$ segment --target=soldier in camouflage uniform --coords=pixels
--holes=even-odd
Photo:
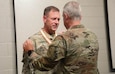
[[[36,69],[43,70],[50,70],[55,67],[58,63],[60,63],[60,67],[58,67],[56,72],[53,74],[99,74],[97,66],[98,56],[99,46],[98,41],[96,36],[93,32],[86,28],[80,23],[81,17],[81,12],[80,5],[75,1],[70,1],[64,6],[63,13],[64,24],[65,26],[68,30],[64,33],[60,35],[59,35],[55,38],[50,46],[49,45],[48,51],[46,56],[44,56],[33,58],[34,51],[31,49],[32,47],[31,43],[27,42],[27,49],[24,50],[28,52],[30,52],[31,50],[30,61],[32,62],[32,66]],[[47,48],[42,48],[45,49]]]
[[[48,49],[49,44],[50,44],[55,37],[56,35],[55,31],[57,30],[59,23],[60,16],[59,9],[53,6],[49,6],[45,8],[44,13],[43,19],[44,21],[44,27],[37,33],[30,37],[29,36],[30,41],[31,39],[34,47],[34,49],[36,56],[40,55],[41,56],[45,56],[45,55],[47,51],[47,50],[42,49],[44,48],[44,47]],[[42,71],[34,69],[29,62],[29,58],[27,53],[25,51],[23,55],[23,61],[22,59],[23,65],[22,74],[51,74],[52,70],[48,71]],[[26,42],[25,40],[25,42],[24,45]]]

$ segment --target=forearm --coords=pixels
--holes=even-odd
[[[39,56],[35,58],[34,57],[33,59],[31,55],[31,59],[32,62],[31,63],[33,67],[33,68],[43,71],[47,71],[53,69],[51,68],[55,68],[53,67],[58,63],[53,61],[52,60],[45,57]]]
[[[66,56],[65,55],[66,48],[65,45],[66,47],[65,40],[63,40],[63,37],[59,37],[57,38],[56,38],[54,42],[50,45],[48,51],[47,49],[47,53],[46,56],[38,56],[37,58],[33,58],[32,54],[30,57],[32,62],[32,64],[33,68],[41,70],[49,70],[53,69],[56,64],[62,59]]]

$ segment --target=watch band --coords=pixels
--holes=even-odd
[[[29,57],[32,53],[33,51],[34,53],[34,50],[30,50],[28,51],[28,55]]]

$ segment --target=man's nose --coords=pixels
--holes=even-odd
[[[57,23],[59,23],[59,20],[57,19],[54,21]]]

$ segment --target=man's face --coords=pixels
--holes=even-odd
[[[45,28],[47,28],[47,31],[50,33],[55,33],[55,32],[57,29],[59,25],[60,17],[60,13],[57,11],[53,11],[51,10],[46,17],[45,15],[44,18]]]

